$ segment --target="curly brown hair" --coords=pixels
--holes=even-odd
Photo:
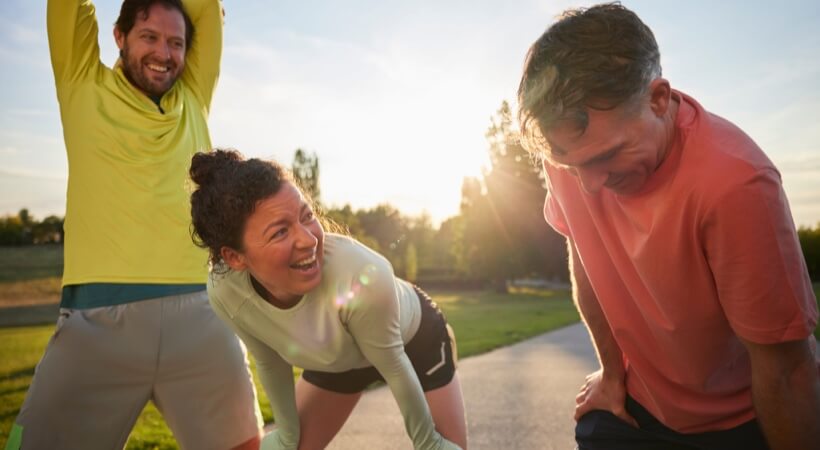
[[[192,239],[196,245],[209,250],[212,269],[217,272],[224,272],[228,269],[221,256],[221,248],[226,247],[243,251],[242,237],[247,219],[254,211],[258,203],[276,194],[286,182],[294,183],[290,172],[274,161],[269,161],[252,158],[246,160],[238,151],[231,149],[216,149],[207,153],[197,153],[193,156],[189,172],[191,180],[198,185],[191,197]]]
[[[569,120],[582,131],[588,126],[587,109],[609,110],[636,100],[645,93],[652,80],[661,75],[660,54],[657,43],[651,30],[635,13],[616,2],[565,11],[528,50],[518,91],[519,117],[522,140],[528,150],[537,154],[549,149],[543,133],[559,121]]]

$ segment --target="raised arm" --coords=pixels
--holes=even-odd
[[[218,0],[184,0],[184,7],[194,26],[194,32],[193,41],[186,54],[186,66],[181,79],[191,87],[209,112],[212,98],[219,74],[222,50],[223,30],[223,15],[222,2]]]
[[[405,428],[416,450],[461,449],[457,445],[445,439],[436,431],[424,393],[410,361],[404,350],[399,323],[399,303],[393,280],[392,269],[382,268],[390,275],[376,277],[377,281],[360,291],[360,299],[351,316],[348,325],[350,331],[362,353],[384,377],[398,405],[404,419]]]
[[[297,450],[300,433],[300,425],[295,400],[295,392],[292,366],[281,358],[277,352],[241,328],[232,320],[219,302],[212,295],[211,304],[215,312],[237,335],[244,343],[256,361],[257,373],[269,399],[276,424],[275,430],[263,438],[261,449],[266,450]]]
[[[577,420],[589,411],[597,409],[610,411],[618,417],[637,427],[636,421],[625,411],[626,390],[624,366],[622,352],[614,337],[585,271],[572,240],[568,239],[568,251],[574,301],[591,335],[602,369],[587,376],[586,382],[576,398],[575,420]]]
[[[72,84],[93,75],[95,70],[100,66],[98,37],[98,29],[94,6],[90,0],[49,0],[47,6],[47,24],[48,40],[52,65],[59,96],[61,87]]]

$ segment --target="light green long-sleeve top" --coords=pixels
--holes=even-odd
[[[395,397],[404,418],[405,427],[416,449],[456,449],[460,448],[443,438],[435,429],[421,385],[404,350],[404,346],[415,334],[419,327],[421,312],[418,296],[410,284],[394,276],[392,267],[386,259],[351,238],[327,233],[325,240],[321,283],[290,309],[278,309],[259,297],[252,287],[249,274],[245,271],[211,275],[208,285],[209,298],[215,312],[233,328],[256,359],[258,373],[271,401],[271,406],[278,426],[275,434],[266,438],[263,449],[297,449],[300,427],[295,403],[292,367],[328,372],[340,372],[372,365],[381,373]]]
[[[126,79],[119,64],[110,69],[101,62],[94,4],[87,0],[50,0],[47,9],[48,39],[67,152],[69,172],[67,196],[64,285],[92,283],[144,283],[165,284],[204,283],[207,273],[207,254],[192,243],[189,232],[190,218],[189,193],[186,187],[191,156],[197,151],[211,150],[206,120],[218,76],[222,45],[222,16],[220,0],[184,0],[184,7],[195,27],[194,37],[185,59],[185,68],[181,76],[160,101],[161,109]]]

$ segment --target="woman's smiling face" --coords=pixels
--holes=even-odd
[[[302,296],[319,285],[322,275],[322,264],[324,233],[323,228],[298,188],[290,182],[284,182],[280,190],[275,194],[258,202],[253,212],[247,219],[242,237],[243,250],[223,248],[223,258],[233,270],[248,270],[253,277],[273,298],[274,304],[291,305],[298,303]]]

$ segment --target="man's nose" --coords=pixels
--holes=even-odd
[[[606,182],[609,176],[609,173],[603,170],[592,168],[579,167],[574,169],[574,173],[578,176],[584,190],[591,194],[599,192]]]
[[[167,42],[159,41],[155,47],[154,50],[157,55],[164,60],[170,59],[171,54],[171,50],[170,46]]]

